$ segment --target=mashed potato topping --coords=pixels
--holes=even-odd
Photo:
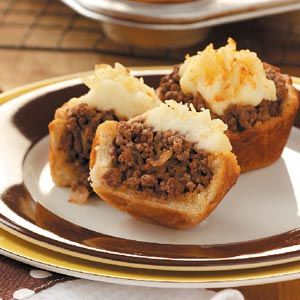
[[[237,51],[235,41],[229,37],[227,45],[215,50],[212,44],[208,45],[203,51],[191,57],[187,56],[179,71],[180,78],[180,84],[183,92],[187,94],[190,93],[195,95],[198,91],[208,104],[211,110],[218,115],[222,115],[227,107],[231,104],[251,105],[256,106],[264,99],[273,101],[277,100],[275,83],[267,78],[262,63],[255,53],[248,50],[243,50]]]
[[[191,111],[187,105],[182,105],[173,100],[168,100],[158,106],[142,115],[145,119],[145,123],[152,127],[158,131],[165,131],[169,129],[182,134],[189,140],[196,143],[199,148],[206,150],[212,153],[216,153],[230,151],[232,148],[228,138],[224,132],[228,126],[219,119],[211,119],[210,113],[208,109],[198,112],[191,105]]]
[[[88,93],[78,98],[74,98],[70,100],[70,104],[75,105],[82,103],[86,103],[100,110],[114,110],[117,115],[123,117],[130,118],[142,113],[152,108],[160,103],[160,101],[156,95],[154,90],[145,84],[144,83],[142,78],[138,79],[129,74],[129,71],[122,65],[116,62],[114,68],[109,65],[104,64],[96,66],[94,74],[82,79],[85,85],[86,85],[91,89]]]

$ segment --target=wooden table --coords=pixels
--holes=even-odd
[[[127,66],[161,65],[174,63],[174,59],[170,58],[166,60],[151,58],[147,59],[130,56],[104,54],[99,52],[85,51],[56,51],[44,49],[39,50],[33,47],[14,47],[8,44],[8,47],[1,45],[1,38],[3,43],[4,39],[3,32],[1,36],[1,22],[0,25],[0,64],[1,68],[0,77],[0,86],[4,91],[24,84],[51,77],[66,74],[83,71],[91,70],[95,64],[104,63],[112,63],[117,61]],[[245,296],[246,299],[253,300],[300,300],[300,280],[284,282],[273,284],[238,288]],[[283,69],[293,75],[300,75],[300,68],[291,65],[284,65]],[[4,37],[12,43],[18,38],[20,33],[16,31],[8,31]],[[23,3],[26,9],[30,8],[33,14],[37,6],[33,6],[29,1],[20,1],[19,5]],[[0,3],[0,14],[1,12],[1,4],[5,9],[4,4],[5,0]],[[25,9],[21,7],[19,13]],[[43,35],[39,38],[43,39]]]

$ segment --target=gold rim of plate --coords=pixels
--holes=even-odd
[[[114,279],[167,283],[183,283],[192,284],[201,283],[208,286],[220,287],[225,286],[233,286],[257,284],[262,282],[272,282],[297,278],[300,271],[300,261],[266,267],[246,269],[222,271],[168,271],[145,269],[138,269],[107,264],[85,260],[53,251],[24,240],[0,228],[0,248],[3,254],[28,263],[37,264],[41,264],[45,267],[53,268],[62,273],[69,274],[73,272],[80,274],[84,277],[91,276]],[[0,104],[39,88],[55,83],[77,78],[92,73],[90,72],[77,73],[69,75],[51,78],[22,86],[0,94]],[[160,70],[169,70],[171,66],[156,66],[154,67],[140,67],[128,68],[133,71]],[[294,85],[300,85],[300,78],[296,77],[292,77]]]
[[[146,269],[138,269],[94,262],[78,258],[53,251],[36,245],[17,237],[0,228],[0,247],[3,251],[2,254],[33,265],[37,263],[46,269],[53,270],[65,274],[79,277],[96,279],[98,277],[110,279],[109,281],[116,279],[130,281],[177,284],[195,284],[200,283],[207,287],[220,287],[258,284],[292,279],[296,279],[300,271],[300,262],[297,262],[254,269],[233,270],[223,271],[162,271]]]

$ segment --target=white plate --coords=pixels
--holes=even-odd
[[[160,270],[219,270],[253,268],[280,264],[299,260],[300,253],[299,214],[300,192],[300,129],[293,128],[287,145],[281,158],[269,167],[241,175],[237,184],[228,194],[220,205],[204,223],[191,230],[177,231],[141,222],[113,209],[97,198],[82,207],[68,202],[69,189],[54,186],[49,171],[47,126],[56,108],[73,96],[82,94],[85,90],[78,79],[71,79],[44,87],[16,98],[0,107],[0,127],[6,134],[0,136],[0,164],[1,168],[0,179],[0,221],[2,227],[27,240],[47,248],[73,256],[110,264]],[[160,75],[165,73],[169,70],[153,68],[145,70],[138,69],[134,74],[144,76],[146,82],[152,85],[157,84]]]

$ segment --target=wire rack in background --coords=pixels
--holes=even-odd
[[[207,42],[214,41],[218,46],[225,43],[228,36],[232,36],[238,41],[239,47],[252,49],[258,52],[260,57],[278,65],[287,65],[300,66],[299,56],[300,52],[300,22],[296,21],[300,18],[300,13],[295,12],[289,14],[224,25],[213,28],[205,41],[189,49],[171,50],[167,49],[159,50],[140,49],[135,47],[119,45],[111,41],[104,35],[100,23],[80,16],[57,0],[0,0],[0,48],[11,49],[23,49],[57,51],[72,51],[95,52],[99,53],[156,59],[181,60],[186,53],[193,53],[202,48]]]

